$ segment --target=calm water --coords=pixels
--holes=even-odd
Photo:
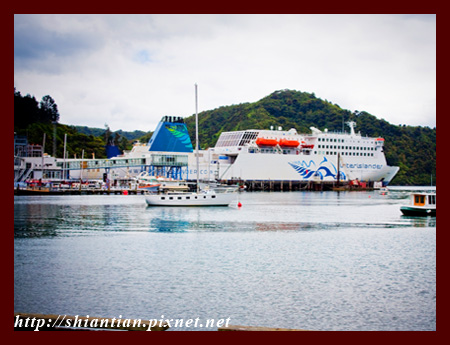
[[[230,319],[230,324],[324,330],[436,330],[436,218],[418,218],[401,216],[399,206],[406,203],[407,192],[397,191],[384,195],[376,192],[315,192],[243,193],[238,195],[243,207],[195,208],[147,208],[143,196],[72,196],[14,197],[14,310],[19,312],[150,319],[171,318]],[[217,330],[213,328],[189,328],[189,330]]]

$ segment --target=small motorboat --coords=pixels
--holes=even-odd
[[[412,193],[410,199],[410,204],[406,206],[401,206],[400,211],[406,216],[436,216],[436,193]]]

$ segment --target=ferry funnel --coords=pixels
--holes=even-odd
[[[193,152],[193,146],[185,123],[182,117],[170,116],[164,116],[161,120],[148,143],[149,151],[181,152]]]

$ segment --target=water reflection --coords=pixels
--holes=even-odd
[[[143,199],[139,197],[89,196],[57,198],[46,197],[38,198],[15,198],[14,211],[14,237],[57,236],[91,235],[103,232],[126,232],[130,231],[149,232],[185,232],[226,231],[230,232],[245,231],[303,231],[341,229],[358,227],[375,228],[436,227],[436,217],[408,217],[401,214],[400,207],[404,202],[405,195],[399,192],[391,193],[382,196],[375,192],[307,193],[245,193],[240,196],[243,204],[242,208],[225,207],[221,208],[165,207],[148,207]]]
[[[436,221],[436,217],[426,216],[428,217],[412,216],[407,216],[401,215],[401,219],[405,220],[410,226],[417,227],[436,227],[437,225]]]
[[[161,218],[155,218],[150,221],[150,227],[149,231],[152,232],[185,232],[191,229],[192,224],[191,223],[187,221],[173,220]]]

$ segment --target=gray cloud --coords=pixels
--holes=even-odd
[[[48,94],[55,98],[61,113],[61,122],[102,127],[107,122],[112,129],[153,130],[162,115],[190,116],[194,111],[193,84],[199,83],[199,110],[212,109],[224,105],[256,101],[276,90],[287,88],[310,92],[350,110],[365,110],[394,124],[428,125],[435,126],[436,70],[436,24],[434,15],[164,15],[15,15],[15,86],[23,93],[30,93],[39,97]]]

